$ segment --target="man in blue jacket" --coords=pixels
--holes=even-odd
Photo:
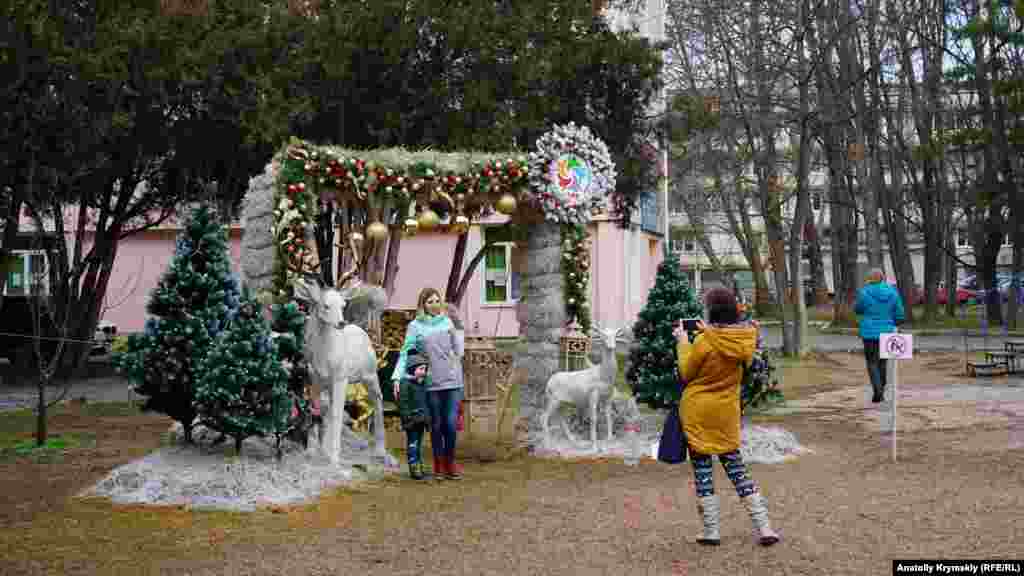
[[[883,271],[873,268],[868,274],[865,285],[859,290],[854,309],[855,313],[861,317],[859,323],[859,334],[863,341],[866,361],[873,392],[872,402],[877,403],[883,401],[886,384],[886,361],[879,357],[879,342],[880,334],[894,332],[897,324],[901,324],[905,317],[903,302],[897,290],[885,282]]]

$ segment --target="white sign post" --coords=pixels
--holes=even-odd
[[[889,360],[888,364],[891,366],[891,374],[889,380],[892,395],[891,400],[891,418],[892,434],[891,453],[892,461],[896,463],[897,455],[897,399],[898,377],[898,361],[912,358],[913,350],[913,335],[893,332],[880,334],[879,347],[880,358]]]

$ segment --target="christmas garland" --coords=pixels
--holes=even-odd
[[[543,213],[547,220],[560,223],[584,225],[590,221],[591,213],[602,208],[607,193],[615,187],[616,171],[606,144],[598,138],[586,127],[571,124],[558,125],[540,137],[535,144],[536,150],[529,155],[529,177],[532,201]]]
[[[273,297],[279,300],[288,299],[295,279],[316,269],[315,244],[309,236],[322,203],[331,202],[346,206],[362,233],[374,240],[384,240],[394,226],[408,234],[445,227],[458,235],[467,231],[471,220],[497,212],[513,216],[523,204],[543,214],[546,220],[563,224],[563,265],[566,313],[588,331],[591,322],[588,304],[589,255],[586,228],[592,213],[603,208],[606,196],[614,187],[616,172],[606,145],[587,128],[571,123],[557,126],[537,140],[536,149],[527,156],[512,154],[410,152],[399,148],[363,151],[315,145],[294,138],[272,161],[275,179],[272,233],[275,243]]]
[[[589,332],[591,325],[590,309],[588,305],[588,293],[590,260],[589,239],[585,226],[579,225],[564,225],[562,231],[562,262],[561,267],[564,278],[564,293],[566,315],[570,323],[574,318],[584,332]]]
[[[314,247],[306,235],[316,221],[321,201],[344,204],[355,214],[363,233],[375,240],[387,238],[390,226],[399,226],[405,234],[437,229],[459,234],[467,231],[471,220],[498,212],[510,215],[516,211],[519,197],[523,197],[528,183],[526,156],[513,154],[411,152],[401,149],[357,151],[330,146],[318,146],[294,138],[285,149],[274,157],[272,167],[275,177],[273,222],[271,231],[275,241],[274,297],[286,298],[294,281],[302,274],[315,268]]]

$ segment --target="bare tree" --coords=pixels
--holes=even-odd
[[[29,300],[32,313],[32,346],[36,375],[36,429],[35,438],[37,446],[44,446],[48,438],[48,409],[66,397],[70,389],[70,379],[65,375],[63,387],[48,398],[48,392],[54,385],[54,381],[61,364],[61,359],[68,334],[67,318],[59,319],[49,289],[56,277],[55,269],[50,263],[55,254],[49,248],[45,223],[47,213],[28,202],[27,206],[34,226],[32,246],[44,255],[35,259],[30,265],[28,284],[30,288]]]

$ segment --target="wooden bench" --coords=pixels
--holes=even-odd
[[[1017,372],[1017,360],[1022,354],[1014,352],[992,351],[985,353],[987,363],[1003,365],[1005,368],[1007,373],[1012,374]]]
[[[1007,366],[1005,363],[987,362],[975,362],[967,361],[967,374],[973,377],[986,376],[994,376],[1003,374],[1007,372]]]

